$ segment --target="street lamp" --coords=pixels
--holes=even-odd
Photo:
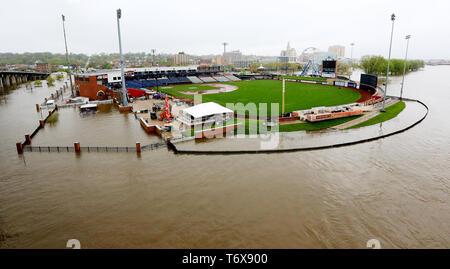
[[[410,40],[411,35],[407,35],[405,38],[407,41],[406,51],[405,56],[404,65],[403,76],[401,86],[400,100],[402,100],[402,96],[404,83],[405,74],[406,70],[407,57],[409,42],[409,38]]]
[[[391,16],[392,24],[391,35],[389,53],[388,60],[388,64],[386,74],[386,78],[384,94],[383,101],[382,110],[380,111],[384,112],[385,110],[385,103],[387,91],[388,81],[389,72],[390,62],[391,51],[393,34],[394,24],[395,18],[395,14],[392,14]]]
[[[65,23],[65,17],[66,16],[62,15],[62,19],[63,29],[65,45],[66,54],[66,58],[67,64],[69,68],[69,78],[71,87],[71,91],[72,97],[75,97],[74,92],[74,90],[72,80],[72,67],[70,64],[68,52],[67,42],[66,40]]]
[[[121,38],[120,29],[120,21],[119,21],[121,17],[121,9],[117,9],[117,21],[118,33],[119,43],[120,55],[121,71],[122,91],[123,96],[122,97],[123,100],[122,101],[124,107],[126,107],[128,106],[127,95],[127,91],[125,85],[124,66],[124,58],[122,52]]]

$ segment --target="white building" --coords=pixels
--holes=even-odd
[[[328,48],[328,52],[334,53],[338,55],[337,56],[338,58],[342,58],[345,57],[345,47],[340,45],[333,45]]]
[[[187,108],[181,111],[181,115],[177,117],[177,120],[184,124],[188,126],[202,125],[209,124],[220,124],[228,121],[233,115],[233,111],[214,102],[207,102],[209,103],[204,103]]]
[[[288,63],[292,63],[297,62],[297,53],[295,49],[290,47],[290,42],[288,42],[286,50],[282,50],[279,57],[278,56],[278,61],[281,62]]]
[[[173,60],[174,64],[181,65],[188,65],[189,63],[189,55],[184,53],[185,52],[179,52],[179,53],[174,55],[173,58]]]

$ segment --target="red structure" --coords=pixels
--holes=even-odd
[[[145,96],[146,91],[145,90],[137,89],[127,88],[127,91],[130,96],[134,98],[139,97]]]
[[[170,122],[171,120],[172,115],[170,111],[170,107],[169,100],[166,96],[165,101],[165,106],[161,114],[162,119],[167,122]]]
[[[91,100],[101,100],[112,99],[115,97],[115,93],[106,86],[106,80],[101,76],[94,75],[86,76],[81,75],[75,77],[75,84],[79,89],[79,96],[87,97]]]

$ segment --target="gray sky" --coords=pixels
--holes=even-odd
[[[394,12],[397,17],[395,22],[392,57],[403,58],[406,44],[404,38],[407,33],[412,35],[409,54],[409,58],[450,58],[450,0],[409,1],[367,0],[362,1],[342,0],[338,1],[262,0],[257,1],[231,0],[224,1],[208,0],[146,0],[113,1],[99,0],[2,0],[0,11],[0,52],[64,52],[64,46],[61,19],[61,13],[66,15],[66,27],[70,52],[91,54],[102,52],[118,52],[116,17],[116,9],[121,8],[123,13],[121,25],[124,52],[149,52],[153,47],[157,53],[173,53],[184,51],[189,54],[220,54],[223,50],[221,44],[224,40],[229,43],[227,50],[239,49],[245,54],[268,55],[279,55],[280,51],[285,48],[288,41],[301,53],[303,49],[313,46],[326,51],[329,45],[338,44],[346,46],[346,54],[350,56],[350,43],[355,42],[354,57],[370,54],[381,55],[387,57],[391,27],[390,14]]]

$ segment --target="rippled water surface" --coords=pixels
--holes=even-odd
[[[447,81],[450,66],[432,67],[406,75],[405,96],[422,100],[431,108],[427,118],[417,126],[399,135],[359,145],[319,151],[274,154],[226,155],[176,155],[164,148],[143,152],[139,157],[134,153],[45,153],[27,152],[21,156],[16,154],[15,143],[24,139],[23,135],[33,130],[41,116],[33,106],[54,91],[45,87],[31,91],[21,87],[1,96],[0,107],[0,248],[64,248],[68,239],[79,239],[83,248],[364,248],[368,239],[379,239],[383,248],[450,248],[450,116],[450,85]],[[33,139],[34,145],[69,145],[79,139],[83,145],[101,144],[106,145],[133,146],[136,141],[152,143],[160,141],[157,137],[146,135],[132,115],[120,114],[112,107],[84,119],[74,108],[61,109],[58,122],[48,126]],[[388,94],[399,94],[401,78],[394,78],[388,89]]]

